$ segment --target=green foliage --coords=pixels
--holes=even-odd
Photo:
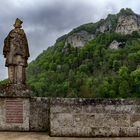
[[[135,34],[125,36],[120,34],[114,33],[106,33],[104,34],[100,34],[93,40],[88,43],[84,47],[80,49],[69,46],[67,52],[63,51],[64,41],[60,41],[55,44],[55,46],[49,48],[40,55],[35,61],[31,62],[27,71],[28,79],[28,83],[30,84],[37,96],[60,97],[93,97],[116,98],[121,97],[125,98],[130,97],[139,97],[140,88],[139,87],[140,82],[139,73],[140,71],[138,66],[140,62],[140,41]],[[114,40],[120,41],[125,43],[124,47],[119,49],[109,49],[108,45]]]
[[[134,14],[134,12],[129,8],[125,8],[127,9],[122,8],[119,13],[119,15],[125,15],[126,16]]]
[[[119,73],[118,71],[119,76],[123,78],[123,79],[127,79],[129,75],[129,71],[127,67],[126,66],[122,66],[121,68],[120,66]]]
[[[7,86],[11,83],[10,82],[7,78],[6,80],[1,80],[0,83],[0,88]]]
[[[99,98],[129,98],[140,97],[140,41],[140,37],[138,33],[134,32],[130,35],[124,35],[113,32],[116,25],[116,21],[118,16],[131,14],[134,12],[129,9],[122,9],[118,15],[109,15],[106,20],[101,20],[95,24],[91,23],[83,25],[75,29],[68,34],[63,36],[57,40],[54,46],[50,47],[41,54],[35,60],[30,63],[28,69],[27,68],[28,84],[30,85],[37,96],[58,97],[81,97],[92,98],[90,97]],[[111,23],[112,28],[109,32],[96,34],[95,38],[87,43],[83,48],[75,48],[70,45],[64,48],[65,40],[69,35],[79,31],[84,30],[91,33],[95,33],[97,27],[107,22]],[[110,49],[108,46],[115,40],[124,44],[118,49]]]

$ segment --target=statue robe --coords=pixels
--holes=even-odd
[[[11,65],[20,65],[24,67],[27,67],[27,60],[30,55],[29,52],[27,39],[23,29],[18,29],[20,28],[16,29],[16,28],[11,31],[10,32],[6,38],[5,37],[4,44],[3,52],[5,59],[6,57],[6,64],[5,64],[7,67]]]

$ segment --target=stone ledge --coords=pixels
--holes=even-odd
[[[107,99],[97,98],[51,98],[51,106],[62,105],[62,106],[67,105],[65,106],[70,105],[70,106],[73,105],[81,106],[94,105],[101,105],[99,104],[104,105],[140,105],[140,100],[138,99],[111,99],[105,98]]]
[[[15,97],[28,98],[32,96],[33,93],[31,89],[26,85],[11,84],[9,85],[4,87],[0,89],[0,97],[12,97],[10,98]]]

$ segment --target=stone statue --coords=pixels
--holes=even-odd
[[[26,76],[26,72],[25,70],[27,66],[27,61],[29,56],[30,56],[29,52],[27,39],[23,29],[20,28],[22,28],[21,24],[24,23],[19,19],[17,18],[14,25],[14,29],[11,30],[6,38],[5,37],[4,43],[3,54],[6,59],[6,67],[8,67],[8,77],[12,85],[13,84],[25,84]]]

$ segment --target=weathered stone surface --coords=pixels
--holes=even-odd
[[[30,99],[30,131],[45,131],[49,130],[49,99],[44,97],[34,97]]]
[[[92,31],[92,28],[90,33],[88,33],[88,30],[86,32],[86,28],[82,28],[84,29],[77,31],[79,32],[74,32],[70,34],[61,37],[61,39],[66,39],[64,47],[64,51],[66,49],[69,44],[74,47],[79,47],[77,48],[83,47],[86,43],[92,39],[93,39],[99,34],[103,33],[107,33],[114,32],[124,34],[130,34],[134,32],[132,31],[137,31],[140,35],[140,15],[136,14],[135,14],[132,10],[130,14],[130,12],[124,11],[125,12],[120,11],[118,14],[114,15],[107,15],[109,16],[105,19],[100,20],[97,24],[96,22],[95,25],[98,24],[98,25],[95,30]],[[114,49],[119,47],[120,45],[124,45],[123,43],[121,44],[119,43],[121,42],[115,43],[117,42],[113,42],[113,44],[109,47]],[[88,29],[88,25],[87,28]]]
[[[60,106],[62,105],[63,106],[69,106],[67,105],[72,106],[73,104],[73,106],[77,105],[78,106],[90,106],[88,105],[94,106],[96,105],[101,106],[112,105],[116,106],[123,105],[135,105],[137,107],[136,105],[140,105],[140,100],[136,99],[130,100],[132,99],[104,99],[106,98],[102,99],[98,98],[97,99],[91,98],[52,98],[51,100],[50,98],[51,106],[56,106],[56,104]]]
[[[100,32],[98,33],[104,33],[112,30],[112,25],[110,20],[109,20],[105,22],[100,26],[98,26],[100,27],[96,29],[96,33]]]
[[[21,98],[28,97],[32,96],[33,92],[32,91],[28,86],[21,84],[10,84],[3,87],[0,87],[0,97],[20,97]]]
[[[29,106],[29,99],[25,98],[0,98],[0,130],[3,131],[1,130],[14,131],[29,131],[29,110],[30,112],[29,108],[30,104]],[[14,121],[12,120],[13,118],[13,113],[15,112],[7,112],[10,110],[7,110],[6,103],[7,100],[10,101],[9,105],[8,103],[8,108],[10,108],[10,104],[11,103],[12,110],[14,111],[13,108],[17,112],[16,110],[21,109],[17,107],[12,108],[14,107],[12,107],[15,103],[13,102],[17,101],[22,103],[23,111],[22,109],[23,113],[22,112],[23,119],[22,117],[23,121],[21,122],[17,120],[22,118],[21,117],[19,118],[18,114],[14,114],[18,116],[14,116]],[[6,116],[7,113],[10,113],[9,116]],[[8,118],[8,123],[7,121]],[[11,118],[10,116],[11,114]]]
[[[14,84],[25,84],[26,76],[25,68],[27,67],[27,62],[29,55],[30,57],[29,52],[27,39],[25,33],[23,29],[20,28],[22,27],[21,25],[23,22],[19,19],[17,18],[14,25],[15,28],[11,30],[6,38],[5,37],[4,43],[3,54],[6,59],[6,67],[8,67],[8,77],[11,83]]]
[[[140,29],[140,24],[139,26],[140,22],[140,17],[137,15],[131,15],[127,16],[121,16],[119,17],[116,29],[116,32],[124,34],[130,34],[134,31],[138,31],[139,33]]]
[[[137,136],[139,135],[140,121],[140,116],[139,110],[140,106],[140,102],[139,100],[115,99],[77,99],[70,99],[58,98],[56,99],[51,99],[50,104],[50,134],[53,136],[107,136]]]
[[[110,50],[111,49],[116,49],[121,48],[126,44],[123,42],[119,42],[115,40],[109,45]]]
[[[140,129],[140,114],[132,114],[130,118],[130,123],[132,124],[129,124],[133,127],[139,127]]]
[[[80,31],[80,32],[72,34],[72,35],[68,37],[65,43],[64,49],[65,48],[70,44],[71,46],[79,48],[84,46],[87,42],[94,38],[94,35],[92,34],[87,33],[89,32],[84,31]]]
[[[137,137],[138,135],[138,128],[136,127],[122,127],[120,128],[120,132],[119,136],[128,137],[132,137],[133,136]]]
[[[78,98],[80,99],[56,98],[51,99],[43,97],[21,98],[8,98],[0,97],[0,130],[15,131],[50,131],[50,136],[73,136],[94,137],[105,136],[109,137],[110,136],[114,137],[119,136],[140,136],[140,100],[116,99],[84,99]],[[18,109],[21,109],[21,105],[23,105],[23,124],[21,118],[21,114],[17,119],[21,120],[12,119],[16,114]],[[11,105],[12,112],[11,116],[11,120],[8,112]],[[19,104],[15,104],[16,100]],[[10,106],[8,103],[12,103]],[[13,123],[14,120],[17,123]],[[22,110],[19,111],[20,114]],[[8,116],[5,115],[8,113]]]

